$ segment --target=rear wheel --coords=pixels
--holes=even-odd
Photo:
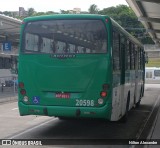
[[[120,120],[120,122],[125,123],[127,122],[128,118],[129,105],[130,101],[130,92],[129,92],[127,97],[126,110],[124,115]]]
[[[142,90],[143,91],[141,86],[140,97],[139,95],[139,100],[136,104],[136,108],[139,108],[142,96],[142,92],[143,94]]]
[[[126,123],[128,118],[128,112],[127,110],[125,114],[120,120],[121,123]]]
[[[141,98],[136,104],[136,108],[139,108],[141,100]]]
[[[64,117],[58,117],[59,120],[68,120],[70,118]]]
[[[72,120],[76,120],[76,118],[70,117],[59,117],[58,116],[59,120],[65,120],[63,121]]]

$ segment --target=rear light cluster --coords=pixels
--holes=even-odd
[[[107,97],[107,90],[109,89],[109,85],[107,84],[103,84],[102,89],[103,89],[100,93],[101,98],[98,99],[98,104],[100,104],[100,105],[104,103],[104,98]]]
[[[24,88],[24,83],[22,82],[19,83],[19,88],[22,88],[20,89]]]
[[[23,96],[24,95],[26,94],[26,90],[25,89],[21,89],[20,92]]]
[[[100,94],[101,97],[106,97],[107,96],[107,92],[106,91],[102,91]]]
[[[24,87],[24,83],[22,82],[20,82],[19,85],[20,93],[23,97],[23,101],[26,102],[30,101],[29,100],[27,96],[26,95],[26,91]]]

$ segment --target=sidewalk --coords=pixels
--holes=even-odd
[[[160,108],[159,106],[158,112],[153,125],[152,128],[152,129],[149,136],[151,136],[148,138],[153,139],[160,139]],[[160,100],[160,94],[158,99]]]
[[[8,87],[4,88],[3,93],[0,89],[0,103],[8,102],[9,101],[13,101],[18,99],[18,96],[16,95],[18,95],[16,91],[15,93],[12,87],[10,88],[6,88]]]

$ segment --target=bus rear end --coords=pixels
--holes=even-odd
[[[103,17],[84,17],[71,15],[69,16],[59,16],[32,18],[24,20],[24,24],[22,24],[22,31],[20,52],[19,59],[19,107],[20,115],[41,115],[63,117],[80,117],[103,118],[110,119],[111,111],[111,67],[108,43],[108,30],[107,32],[108,25]]]

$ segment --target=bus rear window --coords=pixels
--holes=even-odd
[[[27,23],[27,24],[24,31],[23,42],[23,52],[26,53],[46,53],[63,54],[68,53],[80,54],[84,53],[88,54],[99,53],[106,53],[107,51],[107,33],[106,28],[104,24],[101,20],[50,20],[46,21],[39,21],[31,22]]]

